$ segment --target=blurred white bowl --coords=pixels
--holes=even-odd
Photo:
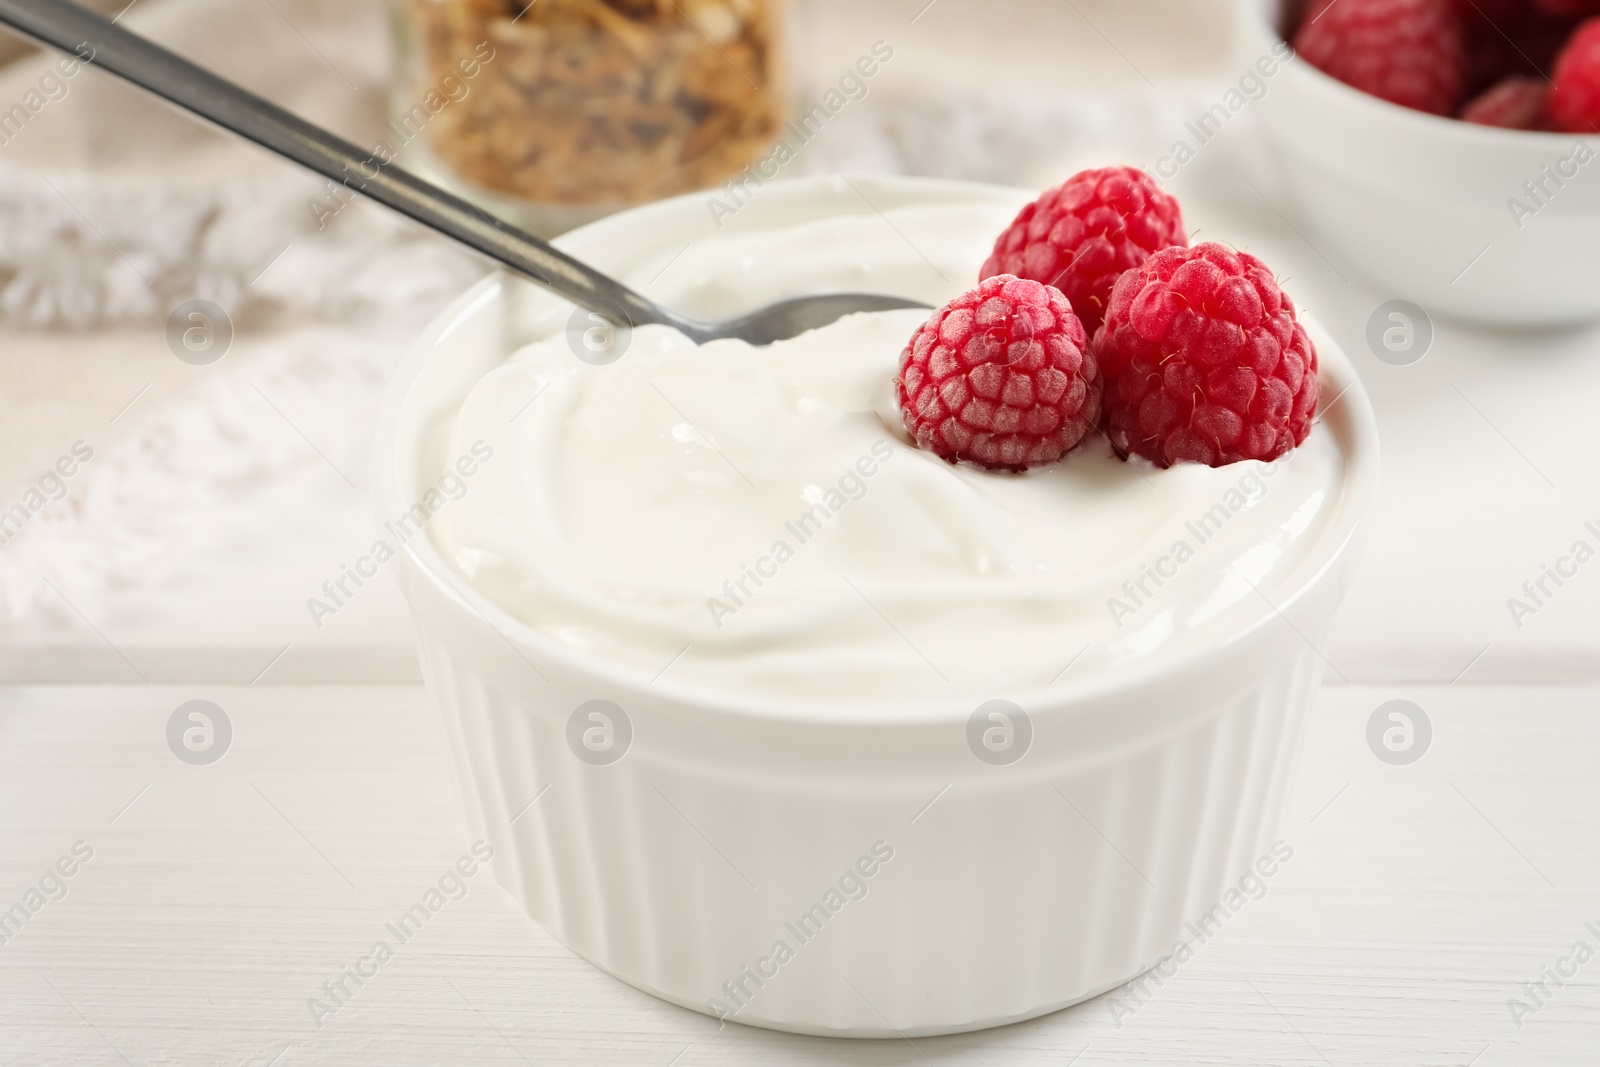
[[[1341,268],[1355,267],[1396,297],[1411,300],[1427,311],[1487,324],[1553,326],[1600,318],[1600,138],[1489,128],[1403,108],[1345,85],[1297,59],[1276,73],[1256,107],[1311,239],[1321,253]],[[1240,67],[1249,66],[1281,42],[1279,0],[1240,0]]]

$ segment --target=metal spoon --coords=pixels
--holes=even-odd
[[[471,204],[393,165],[378,165],[367,152],[75,4],[60,0],[0,0],[0,24],[96,65],[168,101],[391,208],[620,325],[665,324],[698,342],[731,337],[759,345],[788,338],[854,312],[929,307],[924,303],[891,296],[864,294],[827,294],[787,300],[724,322],[702,322],[673,312],[533,236],[491,217]]]

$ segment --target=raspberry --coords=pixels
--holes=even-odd
[[[1105,377],[1104,421],[1111,443],[1122,455],[1137,453],[1164,467],[1183,460],[1219,466],[1247,459],[1271,460],[1300,444],[1309,431],[1318,396],[1316,351],[1296,317],[1293,305],[1261,260],[1213,242],[1158,252],[1118,281],[1104,325],[1091,350]]]
[[[1490,126],[1527,130],[1544,130],[1548,125],[1547,102],[1549,91],[1548,84],[1541,79],[1527,76],[1508,76],[1466,104],[1459,116],[1464,121]]]
[[[1138,265],[1149,254],[1167,246],[1187,244],[1178,201],[1160,190],[1148,174],[1134,168],[1116,167],[1083,171],[1026,205],[999,238],[980,272],[980,280],[1006,273],[1051,285],[1063,291],[1091,336],[1102,320],[1111,289],[1122,272]]]
[[[1549,96],[1549,111],[1556,125],[1567,132],[1591,134],[1600,133],[1600,17],[1581,24],[1557,59],[1554,74],[1554,87]]]
[[[1060,291],[1035,281],[999,274],[940,308],[914,333],[902,355],[896,393],[906,426],[921,447],[953,463],[963,459],[991,469],[1019,471],[1057,460],[1086,436],[1099,416],[1101,387],[1095,362],[1088,353],[1084,327]]]
[[[1346,84],[1397,104],[1441,115],[1452,114],[1465,89],[1467,70],[1466,37],[1451,0],[1315,0],[1293,41],[1296,51],[1311,64]]]

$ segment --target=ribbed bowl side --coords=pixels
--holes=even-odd
[[[1249,693],[1189,716],[1181,728],[1134,747],[1053,765],[1030,755],[1011,767],[986,767],[957,780],[900,773],[887,783],[763,779],[734,768],[693,767],[662,759],[639,737],[625,757],[607,767],[582,763],[567,749],[564,710],[539,693],[513,694],[486,682],[422,628],[425,663],[474,831],[496,847],[495,878],[553,935],[598,966],[658,996],[705,1012],[712,997],[738,1021],[805,1033],[887,1037],[971,1030],[1035,1016],[1086,998],[1131,978],[1168,953],[1270,847],[1322,660],[1304,644]],[[894,855],[858,881],[839,882],[876,844]],[[792,955],[780,961],[773,952],[781,941]],[[843,905],[828,911],[830,888]]]

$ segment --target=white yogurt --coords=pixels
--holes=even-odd
[[[471,389],[450,427],[451,456],[483,439],[496,450],[463,497],[435,516],[429,530],[442,553],[482,595],[551,640],[649,678],[732,696],[836,705],[950,698],[982,700],[1075,683],[1225,638],[1226,613],[1272,592],[1286,574],[1315,556],[1345,474],[1345,455],[1327,426],[1278,463],[1164,469],[1118,460],[1097,435],[1060,463],[1015,476],[950,465],[908,443],[891,392],[900,352],[925,311],[861,314],[765,349],[725,340],[698,347],[664,327],[639,328],[619,362],[595,367],[576,359],[562,333],[509,354]],[[936,304],[975,284],[975,270],[1016,205],[952,202],[708,238],[688,249],[657,278],[655,262],[625,280],[669,304],[707,314],[731,313],[800,292],[834,290],[917,292]]]

